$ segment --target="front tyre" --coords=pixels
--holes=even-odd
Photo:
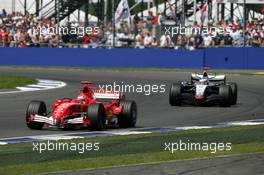
[[[90,120],[91,120],[91,124],[90,129],[95,130],[101,130],[105,128],[105,113],[104,106],[100,103],[93,103],[88,106],[87,114]]]
[[[137,106],[135,102],[136,101],[131,101],[121,100],[119,105],[123,107],[123,112],[118,117],[118,121],[119,127],[123,128],[134,127],[135,127],[137,120]]]
[[[26,115],[26,121],[28,128],[32,129],[41,130],[43,128],[44,124],[43,122],[39,122],[31,121],[31,116],[34,115],[38,115],[45,116],[47,112],[46,104],[42,101],[31,101],[28,106],[27,108]]]
[[[171,106],[179,106],[181,105],[181,101],[180,97],[182,89],[182,88],[181,84],[177,83],[173,83],[170,90],[169,97],[169,102]]]
[[[236,105],[237,104],[237,100],[238,88],[237,83],[229,83],[230,86],[232,91],[232,105]]]
[[[230,107],[233,101],[232,94],[232,90],[230,86],[228,85],[221,85],[219,88],[219,94],[222,98],[220,102],[220,106],[223,107]]]

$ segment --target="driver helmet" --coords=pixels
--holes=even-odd
[[[206,78],[208,77],[208,75],[206,71],[203,72],[203,77]]]
[[[91,94],[90,90],[88,86],[84,86],[82,87],[81,88],[81,94],[76,98],[79,100],[89,100],[87,99],[91,98]]]

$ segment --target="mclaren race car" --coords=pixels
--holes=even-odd
[[[96,89],[90,82],[84,81],[82,83],[80,95],[76,98],[72,99],[66,98],[57,100],[53,105],[52,103],[51,112],[47,112],[46,104],[42,101],[31,101],[27,107],[26,116],[26,123],[29,128],[34,129],[40,130],[46,125],[50,127],[54,127],[66,129],[71,129],[77,125],[82,127],[86,127],[93,130],[101,130],[107,127],[134,127],[136,123],[137,119],[137,107],[135,101],[125,100],[125,96],[121,92],[103,91]]]
[[[218,104],[222,107],[228,107],[237,103],[237,99],[238,89],[237,84],[233,82],[226,82],[226,76],[224,75],[208,74],[205,68],[202,74],[197,73],[191,74],[191,81],[184,81],[172,84],[170,91],[169,97],[169,101],[170,105],[175,106],[180,106],[182,103],[201,106],[214,105]]]

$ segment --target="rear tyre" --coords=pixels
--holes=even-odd
[[[232,97],[232,90],[230,86],[228,85],[221,85],[219,88],[219,94],[222,98],[221,103],[220,101],[220,106],[223,107],[230,107],[232,103],[233,98]]]
[[[137,106],[135,102],[136,101],[129,101],[123,100],[125,101],[120,101],[120,106],[123,106],[123,112],[118,117],[118,121],[119,127],[123,128],[134,127],[135,127],[137,120]]]
[[[230,86],[232,91],[232,105],[236,105],[237,103],[237,95],[238,91],[237,93],[238,90],[237,83],[229,83]]]
[[[45,123],[39,122],[30,121],[30,119],[31,115],[35,115],[35,114],[43,116],[45,116],[47,112],[46,105],[43,101],[31,101],[28,106],[27,108],[26,115],[26,121],[28,128],[32,129],[41,130],[43,128],[44,124]]]
[[[181,101],[180,97],[182,89],[182,88],[181,84],[177,83],[173,83],[170,90],[169,97],[169,102],[171,106],[179,106],[181,105]]]
[[[105,128],[105,113],[104,106],[100,103],[93,103],[88,106],[87,114],[90,120],[91,120],[91,124],[90,129],[93,130],[101,130]]]

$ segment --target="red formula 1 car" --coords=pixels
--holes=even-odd
[[[125,100],[125,96],[120,92],[100,91],[95,88],[90,82],[86,81],[82,82],[81,91],[80,95],[74,99],[60,99],[53,103],[52,106],[51,112],[47,112],[46,104],[42,101],[31,101],[28,106],[26,113],[26,122],[28,127],[32,129],[42,129],[44,125],[50,126],[54,126],[60,128],[69,129],[77,125],[89,128],[93,130],[101,130],[107,127],[134,127],[136,123],[137,119],[137,107],[135,102],[131,101]]]

